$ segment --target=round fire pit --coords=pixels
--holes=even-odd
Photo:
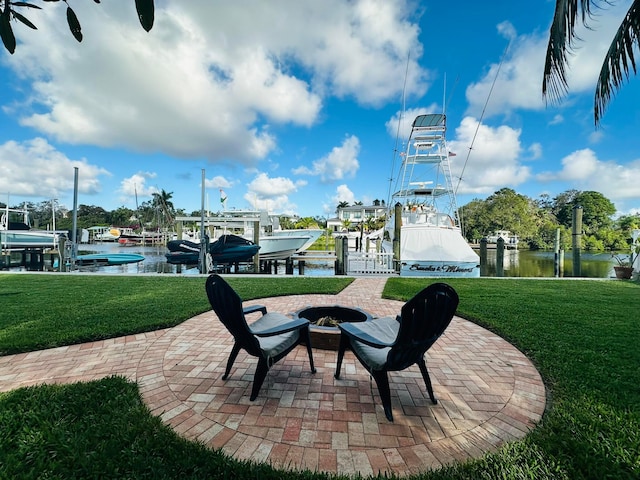
[[[298,311],[293,314],[293,318],[305,318],[311,322],[310,333],[311,343],[314,348],[329,350],[338,350],[340,339],[340,331],[337,326],[341,322],[361,322],[372,319],[372,315],[358,308],[335,305],[333,306],[323,306],[307,307]]]

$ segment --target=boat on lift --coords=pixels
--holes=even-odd
[[[66,232],[35,229],[30,226],[28,209],[12,209],[7,206],[2,211],[2,215],[0,215],[0,247],[3,251],[33,249],[57,249],[59,245],[60,240],[65,237]]]
[[[261,247],[248,240],[236,235],[227,234],[221,236],[210,244],[207,255],[207,262],[213,264],[231,264],[239,262],[249,262]],[[179,264],[194,265],[198,263],[200,254],[200,244],[186,240],[172,240],[166,243],[169,251],[165,256],[169,264]]]
[[[313,230],[302,229],[294,230],[281,230],[278,217],[262,210],[231,210],[223,211],[223,217],[229,219],[229,228],[238,230],[243,238],[250,240],[254,239],[254,228],[257,220],[259,229],[258,240],[260,247],[259,255],[261,260],[285,260],[295,254],[303,251],[307,248],[323,233],[317,229]],[[224,226],[222,232],[228,232]]]

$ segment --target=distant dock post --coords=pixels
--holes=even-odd
[[[496,256],[496,277],[504,277],[504,259],[505,243],[504,238],[500,237],[497,239]]]
[[[560,247],[560,231],[559,227],[556,231],[556,234],[554,246],[554,275],[556,278],[562,276],[563,269],[562,266],[564,254]]]
[[[348,236],[340,236],[335,239],[336,260],[335,261],[335,275],[346,275],[346,260],[348,252]]]
[[[578,205],[573,207],[572,236],[573,269],[573,277],[581,277],[581,242],[583,226],[582,228],[583,207]]]
[[[488,276],[488,263],[487,259],[488,241],[487,237],[483,237],[480,241],[480,276]]]

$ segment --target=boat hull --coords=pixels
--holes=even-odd
[[[212,264],[226,264],[250,261],[253,257],[259,251],[261,247],[241,237],[233,235],[224,235],[210,244],[208,255]],[[170,251],[165,255],[168,263],[193,265],[199,263],[200,253],[200,244],[186,240],[172,240],[167,243],[167,247]]]
[[[113,227],[109,227],[95,233],[94,236],[95,240],[101,242],[117,242],[121,234],[121,230]]]
[[[314,244],[315,242],[325,231],[321,229],[290,229],[288,230],[278,230],[273,232],[273,236],[284,236],[282,237],[290,236],[299,237],[304,236],[308,236],[307,240],[296,252],[302,252],[306,250]]]
[[[471,277],[475,278],[480,276],[480,259],[462,236],[457,229],[426,228],[421,226],[404,226],[400,231],[400,277]],[[383,251],[392,252],[393,248],[391,242],[383,242],[382,247]]]
[[[296,236],[292,235],[284,236],[275,235],[271,236],[263,236],[259,237],[259,242],[260,248],[259,255],[261,260],[281,260],[289,258],[302,248],[309,241],[309,235],[300,235]]]
[[[401,262],[400,276],[441,277],[467,277],[476,278],[480,276],[479,268],[476,262],[471,262],[433,261],[417,261]]]
[[[137,263],[143,261],[145,257],[138,254],[89,254],[85,255],[80,255],[76,258],[75,262],[77,266],[111,266]]]
[[[165,258],[167,259],[167,263],[172,264],[195,265],[199,262],[199,253],[195,252],[191,252],[173,251],[165,254]]]
[[[255,248],[247,249],[248,248],[238,249],[230,249],[225,252],[211,255],[211,261],[215,264],[227,264],[239,262],[249,262],[258,250],[257,245]],[[199,261],[199,252],[193,252],[175,251],[166,253],[165,256],[167,263],[174,264],[196,265]]]
[[[172,240],[167,243],[167,247],[170,252],[176,252],[195,253],[199,254],[200,248],[200,244],[189,240]]]
[[[423,224],[414,224],[401,227],[400,232],[400,276],[462,277],[480,277],[480,263],[478,254],[472,249],[461,234],[459,229],[454,227],[440,227]],[[392,242],[383,242],[384,251],[392,251]]]
[[[32,248],[54,248],[58,246],[60,235],[52,232],[27,230],[5,230],[0,232],[0,241],[2,250],[20,250]]]

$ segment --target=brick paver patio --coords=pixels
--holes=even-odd
[[[236,458],[269,463],[280,468],[368,475],[380,473],[412,474],[455,461],[463,461],[497,449],[504,443],[524,437],[539,422],[545,407],[545,389],[537,370],[523,354],[503,339],[480,327],[457,317],[425,357],[439,403],[432,406],[417,366],[390,375],[394,423],[386,421],[375,383],[350,352],[346,354],[340,381],[334,379],[336,352],[313,349],[317,373],[310,373],[306,349],[300,347],[271,368],[257,400],[248,401],[256,360],[241,352],[227,381],[221,379],[233,340],[211,311],[191,319],[174,328],[120,338],[10,356],[0,357],[0,389],[4,391],[24,386],[43,383],[87,381],[118,373],[138,382],[145,403],[180,435],[206,443]],[[379,298],[386,278],[360,278],[337,296],[307,295],[269,298],[247,303],[264,303],[270,311],[290,313],[310,305],[339,305],[360,307],[377,316],[397,315],[403,303]]]

